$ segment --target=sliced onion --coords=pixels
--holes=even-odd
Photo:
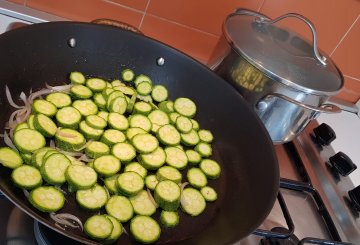
[[[83,155],[83,153],[79,152],[68,152],[56,147],[55,148],[56,150],[66,155],[74,157],[79,157]]]
[[[29,96],[27,100],[28,103],[32,104],[34,100],[35,99],[43,95],[45,95],[53,92],[53,90],[49,89],[42,89],[40,90],[29,95]]]
[[[79,148],[73,149],[76,151],[81,151],[86,148],[89,144],[93,142],[93,140],[89,140],[88,142],[81,147]]]
[[[61,187],[57,186],[54,186],[54,187],[65,195],[67,194],[65,190],[64,192],[63,188],[62,190]]]
[[[29,198],[29,194],[28,190],[24,189],[23,188],[23,192],[26,198]]]
[[[5,87],[6,92],[6,96],[9,103],[12,107],[20,109],[21,107],[22,109],[22,107],[16,104],[15,104],[13,100],[9,89],[7,85]]]
[[[82,224],[80,225],[76,225],[67,220],[68,219],[62,218],[58,216],[60,214],[50,213],[50,218],[54,220],[57,223],[66,227],[67,226],[74,228],[81,228],[82,230]]]
[[[104,188],[107,194],[108,198],[110,198],[110,194],[109,191],[105,185]]]
[[[150,200],[154,205],[157,209],[159,207],[152,195],[149,189],[147,189],[147,193]]]
[[[54,140],[50,140],[50,147],[55,149],[56,148],[55,141]]]
[[[128,233],[124,227],[123,226],[123,230],[126,235],[128,235]]]
[[[4,133],[4,140],[5,144],[14,150],[18,152],[18,151],[17,149],[8,135],[6,131]]]
[[[55,223],[55,227],[56,226],[61,229],[64,230],[66,229],[58,223]]]
[[[56,132],[56,134],[58,134],[60,136],[68,138],[76,138],[76,135],[71,134],[62,132],[62,131],[59,130],[62,128],[59,127]]]
[[[71,84],[56,86],[51,86],[47,84],[45,84],[45,85],[47,89],[52,89],[50,90],[61,92],[65,92],[70,90],[72,86]]]
[[[88,158],[86,154],[83,154],[80,158],[76,159],[80,161],[89,162],[93,160],[94,159]]]
[[[27,102],[27,98],[24,92],[21,92],[20,94],[20,98],[24,103],[25,106]]]
[[[77,216],[67,213],[60,213],[55,215],[57,216],[57,217],[64,220],[69,220],[77,224],[79,225],[76,227],[80,227],[82,231],[83,229],[83,225],[81,221]]]

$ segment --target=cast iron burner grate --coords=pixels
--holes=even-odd
[[[298,245],[300,241],[293,233],[292,235],[285,239],[282,239],[270,237],[262,239],[260,244],[263,245]],[[290,232],[289,230],[283,227],[276,227],[271,229],[272,232],[284,233],[285,234]]]

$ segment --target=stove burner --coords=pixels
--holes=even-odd
[[[76,245],[80,245],[83,243],[80,243],[61,234],[43,225],[36,221],[34,221],[34,232],[36,240],[38,245],[54,245],[59,244]]]
[[[301,242],[300,241],[294,234],[289,237],[285,239],[273,238],[266,238],[262,239],[260,244],[263,245],[297,245]],[[289,231],[289,230],[283,227],[276,227],[272,229],[271,230],[271,231],[281,233],[288,233]]]

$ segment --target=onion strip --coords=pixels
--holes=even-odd
[[[15,146],[9,136],[5,130],[4,135],[4,140],[5,144],[17,152],[18,152],[17,148]]]
[[[76,159],[80,161],[89,162],[93,160],[94,159],[88,158],[86,154],[83,154],[80,158]]]
[[[23,192],[26,198],[29,198],[29,191],[25,189],[23,189]]]
[[[10,91],[7,85],[5,86],[6,96],[9,103],[12,107],[20,109],[21,107],[22,109],[22,107],[16,104],[15,103],[12,98]]]
[[[74,215],[67,213],[60,213],[55,215],[57,216],[57,217],[64,220],[69,220],[77,224],[79,225],[76,227],[80,227],[82,231],[83,229],[83,225],[80,219]]]
[[[51,86],[46,83],[45,85],[47,89],[49,89],[53,91],[64,92],[70,90],[72,86],[72,84],[63,85],[57,86]]]
[[[151,193],[149,189],[147,189],[147,193],[150,200],[154,205],[157,209],[159,206],[156,202]]]
[[[71,134],[62,132],[62,131],[59,130],[62,128],[59,127],[56,132],[56,134],[58,134],[60,136],[68,138],[76,138],[76,135]]]
[[[67,226],[74,228],[79,228],[83,229],[83,227],[81,221],[79,219],[75,220],[71,219],[73,221],[77,223],[79,223],[76,221],[80,221],[81,224],[78,225],[74,224],[68,220],[69,218],[67,219],[62,216],[59,216],[59,214],[51,213],[50,214],[50,218],[54,220],[58,224],[66,227]]]
[[[89,140],[88,142],[81,147],[79,148],[73,149],[76,151],[81,151],[86,148],[89,144],[93,142],[95,140]]]

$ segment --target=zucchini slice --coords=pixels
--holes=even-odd
[[[152,85],[148,82],[144,81],[144,82],[139,83],[136,85],[136,89],[138,93],[139,94],[145,96],[150,94],[152,90]]]
[[[39,170],[36,168],[31,166],[25,165],[23,165],[13,170],[13,171],[11,175],[12,179],[17,186],[21,188],[29,190],[37,187],[42,185],[42,177]]]
[[[206,203],[204,198],[201,193],[197,190],[193,188],[185,188],[182,193],[181,202],[181,207],[183,211],[192,216],[197,216],[201,214],[205,209],[206,207]]]
[[[143,179],[138,173],[134,172],[125,172],[121,174],[120,174],[118,178],[117,179],[117,185],[118,189],[123,195],[127,196],[131,196],[135,195],[141,191],[143,189],[144,185],[144,181]]]
[[[109,129],[105,131],[104,132],[102,136],[100,141],[110,146],[115,145],[113,144],[120,143],[126,141],[126,137],[124,133],[118,130],[113,129]]]
[[[93,96],[93,92],[87,87],[83,85],[75,85],[71,87],[70,92],[72,96],[78,99],[88,99],[92,97]]]
[[[146,102],[141,101],[134,103],[134,114],[139,114],[148,115],[152,110],[152,108],[150,104]]]
[[[34,124],[34,119],[35,115],[33,114],[31,115],[30,115],[27,121],[28,127],[28,128],[33,129],[35,129]]]
[[[85,117],[89,115],[94,115],[98,113],[98,109],[97,106],[92,100],[88,99],[83,99],[85,100],[77,100],[73,102],[72,106],[79,111],[81,115]]]
[[[143,166],[147,169],[151,170],[155,170],[159,168],[165,163],[166,159],[166,155],[164,150],[160,147],[157,148],[157,149],[150,153],[140,155],[140,160]]]
[[[160,221],[164,226],[169,227],[175,227],[179,222],[179,216],[177,212],[175,211],[165,211],[163,210],[160,215]]]
[[[111,235],[104,240],[104,242],[108,244],[109,243],[113,243],[121,236],[123,232],[123,228],[121,223],[116,219],[113,217],[109,215],[106,215],[107,218],[111,221],[113,225],[113,229]]]
[[[101,208],[106,204],[108,197],[106,190],[101,186],[97,184],[95,184],[92,188],[84,190],[78,190],[76,193],[76,199],[78,204],[82,207],[89,210],[97,210]]]
[[[130,127],[135,128],[140,128],[148,132],[151,130],[152,124],[150,120],[146,116],[139,114],[135,114],[130,117],[129,120]]]
[[[14,169],[22,165],[23,164],[23,160],[19,154],[19,153],[12,149],[8,147],[1,147],[0,150],[0,164],[1,164],[5,167],[9,168]]]
[[[88,124],[86,121],[81,121],[79,125],[79,128],[80,132],[84,135],[86,139],[99,140],[103,133],[104,132],[103,129],[97,129],[90,126]]]
[[[71,83],[76,84],[85,84],[85,80],[86,80],[84,75],[80,72],[75,71],[70,73],[70,79]]]
[[[77,190],[82,190],[90,188],[96,184],[97,180],[97,174],[94,169],[88,166],[84,165],[70,165],[67,169],[65,173],[65,175],[67,182]]]
[[[139,215],[137,216],[131,220],[130,226],[130,230],[135,239],[136,240],[142,243],[146,243],[146,244],[155,242],[159,239],[161,232],[161,230],[159,224],[152,218],[148,216],[143,216]],[[143,228],[146,227],[146,229]]]
[[[175,112],[171,112],[169,115],[170,120],[171,124],[175,124],[177,119],[180,115],[179,113]]]
[[[60,92],[57,92],[49,94],[46,96],[46,100],[50,102],[56,106],[58,108],[62,108],[68,106],[70,106],[72,102],[71,97],[67,94]]]
[[[153,110],[148,116],[148,117],[153,125],[151,130],[156,133],[159,128],[160,127],[164,125],[169,124],[170,122],[169,116],[164,112],[160,110]],[[155,126],[156,124],[157,126],[157,127]]]
[[[53,137],[55,134],[57,130],[57,126],[56,125],[50,118],[43,114],[36,114],[34,118],[34,126],[36,130],[37,130],[41,133],[46,137]]]
[[[85,153],[91,158],[98,158],[102,156],[107,155],[110,153],[110,149],[109,146],[101,142],[97,141],[92,141],[94,142],[89,143],[85,149]]]
[[[129,162],[134,159],[136,155],[136,151],[134,147],[131,145],[127,143],[118,143],[113,146],[111,151],[113,155],[119,159],[120,159],[121,162]]]
[[[32,154],[32,158],[31,162],[33,166],[38,168],[39,169],[40,169],[43,163],[43,159],[47,152],[52,151],[54,151],[54,149],[49,147],[45,147],[36,151]]]
[[[123,93],[120,91],[114,90],[107,96],[106,107],[109,111],[109,109],[113,100],[119,97],[125,98],[123,97],[125,97]]]
[[[128,82],[133,81],[133,80],[135,76],[134,72],[130,69],[126,69],[124,70],[123,70],[121,74],[122,78],[123,81]]]
[[[154,190],[156,186],[159,182],[156,177],[156,175],[152,175],[154,174],[146,176],[145,180],[145,184],[148,189],[153,190]]]
[[[134,82],[135,85],[140,84],[142,82],[147,82],[151,84],[152,84],[152,81],[148,76],[141,74],[137,76]]]
[[[199,189],[206,186],[207,184],[207,179],[205,174],[198,168],[192,168],[188,170],[187,174],[187,178],[190,184],[194,187]]]
[[[170,180],[178,184],[181,183],[182,177],[181,173],[177,169],[170,166],[164,166],[160,168],[159,168],[156,174],[157,179],[160,181],[166,180]]]
[[[97,115],[88,115],[85,120],[88,125],[93,128],[98,129],[103,129],[107,126],[107,122],[101,117]]]
[[[220,176],[221,172],[221,168],[219,164],[215,161],[210,159],[203,159],[200,164],[200,168],[205,174],[209,179],[216,179]]]
[[[15,146],[22,152],[25,153],[31,153],[39,149],[44,147],[46,143],[45,138],[42,134],[35,130],[31,129],[22,129],[14,133],[14,142]]]
[[[97,78],[90,78],[86,80],[86,86],[91,89],[91,91],[95,92],[100,92],[106,88],[106,83],[103,79]]]
[[[157,136],[161,143],[166,144],[164,145],[174,146],[179,144],[181,139],[180,134],[176,129],[175,127],[169,124],[160,127],[157,132]]]
[[[62,208],[64,206],[65,200],[63,193],[54,187],[50,186],[41,186],[32,190],[29,195],[29,200],[32,205],[39,210],[43,212],[56,212]]]
[[[150,153],[154,151],[159,145],[159,143],[156,137],[155,137],[150,134],[137,134],[131,139],[132,144],[139,153]]]
[[[26,128],[30,128],[29,127],[27,122],[25,122],[17,124],[14,130],[14,132],[15,132],[22,129]]]
[[[71,161],[63,154],[59,153],[54,153],[47,157],[41,167],[41,172],[43,177],[46,182],[55,185],[60,185],[64,183],[65,183],[66,179],[65,178],[65,172],[69,165],[71,165]]]
[[[72,129],[68,129],[62,128],[63,129],[58,129],[56,134],[55,135],[56,146],[65,151],[76,151],[76,150],[81,148],[85,143],[86,142],[84,136],[80,133]]]
[[[212,187],[206,186],[202,188],[201,189],[200,191],[206,201],[211,202],[215,201],[217,198],[217,194],[215,190]]]
[[[210,144],[202,142],[200,142],[200,143],[196,145],[195,149],[201,156],[206,157],[210,157],[212,154],[212,149],[210,145]]]
[[[135,94],[135,90],[132,87],[126,86],[123,84],[122,84],[118,86],[114,86],[113,89],[116,90],[123,92],[123,94],[125,94],[131,96]]]
[[[24,161],[24,163],[29,164],[31,164],[32,154],[30,153],[24,153],[20,152],[20,155],[21,157]]]
[[[190,119],[192,123],[193,127],[193,130],[198,131],[200,128],[200,126],[198,122],[192,118],[193,119]]]
[[[191,118],[195,116],[196,112],[197,109],[195,104],[192,100],[188,98],[184,98],[180,97],[181,98],[177,98],[174,103],[174,110],[180,114],[181,115]]]
[[[73,107],[66,107],[59,109],[56,115],[56,120],[59,126],[73,129],[77,129],[78,126],[81,120],[81,114],[78,110]]]
[[[111,128],[118,130],[123,131],[129,128],[129,123],[126,117],[125,116],[118,113],[109,113],[108,119],[108,123]]]
[[[124,114],[126,111],[128,105],[127,101],[125,97],[118,97],[114,99],[113,99],[110,104],[107,108],[110,112],[115,112],[120,114]]]
[[[197,132],[194,130],[192,130],[188,133],[181,133],[181,141],[184,145],[189,146],[193,146],[197,145],[200,141],[200,139]]]
[[[151,94],[153,99],[157,102],[161,102],[167,100],[168,96],[168,91],[164,86],[160,85],[157,85],[153,87],[152,92]]]
[[[143,178],[145,178],[147,174],[147,169],[142,166],[142,165],[137,162],[133,162],[128,164],[125,166],[124,172],[133,172],[137,173]]]
[[[95,104],[99,107],[97,108],[106,109],[106,101],[102,93],[96,93],[93,97]]]
[[[127,86],[119,80],[114,80],[111,82],[111,86],[114,87],[123,86]]]
[[[128,198],[121,196],[120,196],[115,195],[110,198],[106,204],[105,208],[107,213],[118,220],[119,221],[123,223],[126,222],[132,218],[134,213],[133,208]]]
[[[132,139],[135,135],[140,134],[147,133],[147,131],[143,130],[145,129],[134,127],[136,128],[131,128],[133,127],[129,128],[128,128],[126,132],[126,135],[127,139],[132,140]]]
[[[84,225],[84,232],[90,237],[96,240],[103,240],[109,237],[112,233],[114,227],[113,224],[107,216],[103,215],[94,215],[87,219]]]
[[[196,151],[189,149],[190,150],[186,150],[185,152],[187,156],[189,163],[193,164],[194,165],[195,165],[201,162],[202,158],[200,154]]]
[[[156,202],[163,210],[170,211],[176,211],[178,208],[180,204],[181,191],[179,185],[172,181],[168,180],[166,180],[159,182],[156,186],[154,192],[154,198]]]
[[[189,133],[193,128],[193,126],[191,120],[189,118],[182,116],[178,116],[175,123],[177,129],[182,133]]]
[[[93,167],[97,173],[103,176],[111,176],[115,174],[120,171],[121,165],[120,160],[115,157],[116,156],[110,155],[104,155],[99,157],[94,160]]]
[[[199,130],[198,133],[199,137],[201,141],[206,143],[210,143],[212,142],[214,138],[212,133],[208,130],[207,130],[201,129],[203,130]]]
[[[187,166],[188,160],[187,156],[184,151],[176,147],[167,147],[166,149],[165,147],[166,159],[166,163],[171,166],[178,169],[183,169]]]
[[[106,187],[112,195],[113,194],[117,194],[118,192],[117,188],[116,181],[118,177],[118,174],[117,174],[115,175],[114,175],[110,177],[108,177],[104,179],[104,183]]]
[[[156,211],[156,207],[152,200],[151,200],[147,191],[143,190],[136,195],[135,196],[129,197],[129,199],[133,207],[135,213],[141,215],[145,215],[149,216],[153,215]]]
[[[57,107],[55,105],[48,101],[42,99],[38,99],[33,102],[32,106],[35,113],[40,113],[45,115],[49,117],[53,117],[55,115],[57,111]]]
[[[109,113],[105,111],[99,111],[97,115],[104,119],[107,123],[108,121],[108,119]]]

